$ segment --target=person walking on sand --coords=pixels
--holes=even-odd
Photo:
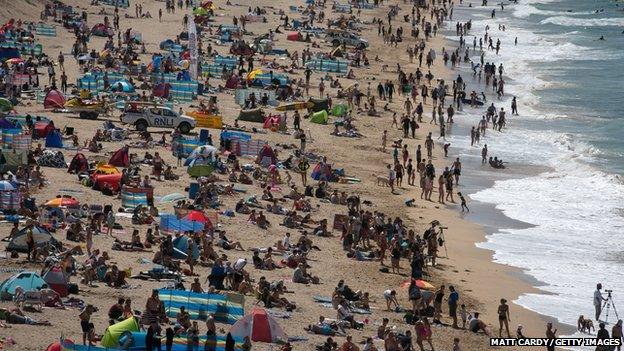
[[[387,130],[384,130],[382,134],[382,150],[385,154],[386,151],[387,143]]]
[[[323,78],[321,78],[318,88],[319,92],[319,95],[322,99],[325,89],[325,84]]]
[[[517,106],[517,101],[515,95],[512,99],[511,104],[511,108],[513,116],[514,115],[518,115]]]
[[[553,327],[552,322],[548,322],[546,328],[546,337],[549,339],[555,339],[557,338],[556,333],[557,333],[557,329],[554,329],[553,331]],[[552,345],[548,345],[547,347],[547,351],[555,351],[555,349],[554,342]]]
[[[487,144],[484,144],[484,148],[483,146],[481,153],[482,159],[482,164],[485,164],[487,160],[488,152]]]
[[[388,173],[388,183],[391,189],[391,193],[394,194],[395,192],[394,185],[396,177],[396,174],[394,170],[391,165],[387,165]]]
[[[466,201],[462,193],[460,192],[457,193],[457,194],[460,198],[462,213],[465,211],[466,212],[470,212],[469,208],[467,206]]]
[[[455,184],[458,185],[460,174],[461,176],[461,170],[462,166],[458,156],[453,163],[452,167],[453,173],[455,180]]]
[[[427,150],[427,154],[428,158],[432,158],[432,151],[434,148],[434,143],[432,139],[431,132],[430,132],[427,137],[425,141],[425,147]]]
[[[502,330],[504,324],[506,331],[509,338],[511,338],[509,327],[510,318],[509,311],[509,307],[507,304],[507,300],[503,298],[503,299],[500,300],[500,304],[497,311],[498,315],[499,323],[499,337],[502,337]]]

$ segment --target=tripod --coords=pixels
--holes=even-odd
[[[604,323],[608,325],[609,312],[611,307],[612,307],[616,317],[616,320],[619,319],[619,316],[614,302],[611,293],[611,291],[607,291],[607,299],[604,301],[602,309],[605,310],[606,307],[605,316],[605,318]]]

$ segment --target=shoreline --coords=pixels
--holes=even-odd
[[[498,327],[496,309],[499,297],[506,297],[511,303],[511,316],[510,331],[514,333],[518,320],[522,323],[528,336],[543,336],[545,317],[537,313],[514,304],[512,300],[525,293],[540,292],[525,275],[521,269],[493,262],[493,251],[476,247],[478,243],[485,241],[488,234],[487,226],[471,219],[472,215],[463,218],[455,208],[419,199],[420,188],[403,188],[400,195],[390,195],[386,188],[375,187],[372,170],[383,173],[385,164],[390,156],[389,152],[381,153],[377,147],[381,130],[385,127],[397,136],[400,132],[388,127],[390,115],[386,114],[382,119],[358,115],[356,121],[368,138],[356,139],[336,138],[328,137],[328,126],[307,125],[314,133],[314,141],[310,141],[309,150],[329,152],[333,162],[345,167],[348,171],[362,178],[364,185],[346,185],[336,184],[335,188],[360,194],[379,203],[379,209],[395,215],[406,213],[421,231],[429,220],[437,219],[450,228],[446,234],[450,258],[441,258],[438,265],[444,269],[428,267],[436,285],[440,282],[457,286],[462,299],[468,300],[469,312],[478,310],[495,334]],[[290,323],[283,323],[290,333],[301,334],[300,326],[311,322],[314,316],[321,314],[333,316],[333,313],[304,300],[315,294],[327,294],[336,277],[351,279],[349,283],[357,288],[358,283],[379,297],[384,288],[396,283],[397,275],[379,275],[377,263],[366,264],[346,259],[335,237],[331,241],[318,239],[320,247],[336,261],[336,272],[327,272],[315,262],[312,273],[322,275],[324,285],[307,288],[295,287],[298,299],[297,304],[305,307],[305,313],[296,315]],[[233,219],[224,218],[228,231],[247,248],[251,245],[270,245],[283,235],[274,229],[267,234],[245,223],[241,225]],[[488,342],[482,335],[473,335],[469,332],[438,328],[435,333],[436,348],[447,349],[452,339],[449,334],[462,337],[462,343],[475,339],[479,342]],[[362,86],[376,74],[380,79],[395,79],[395,72],[379,72],[375,66],[375,71],[357,71],[358,81]],[[433,131],[436,136],[435,126],[428,125],[428,117],[424,117],[416,139],[407,139],[411,153],[415,148],[415,143],[422,143],[427,132]],[[106,294],[105,304],[120,296],[120,292],[99,289],[84,295],[89,300],[98,300]],[[453,72],[444,66],[439,56],[431,71],[449,82]],[[438,171],[454,158],[454,150],[447,160],[441,154],[441,148],[437,143],[434,152],[434,161]],[[449,42],[439,31],[437,36],[430,40],[428,45],[438,51]],[[175,17],[167,15],[168,23],[163,23],[169,35],[179,28],[179,15]],[[413,71],[416,66],[409,63],[402,46],[393,58]],[[138,305],[143,303],[142,294],[135,290],[123,291],[123,296],[131,296]],[[230,112],[238,110],[231,101],[227,101],[220,95],[221,110]],[[146,40],[153,44],[155,38],[162,39],[142,24]],[[123,264],[137,270],[142,267],[128,257],[120,256]],[[405,209],[402,199],[414,196],[418,207]],[[388,9],[385,5],[371,12],[365,11],[363,17],[368,19],[374,11],[377,18]],[[495,208],[484,208],[484,218],[500,218]],[[283,136],[276,134],[259,135],[272,142],[283,141]],[[387,46],[377,46],[370,54],[371,59],[376,49],[380,55],[388,55]],[[403,97],[398,96],[391,107],[400,112]],[[274,271],[266,274],[269,278],[284,279],[284,273]],[[99,330],[108,322],[99,315],[95,322]],[[62,179],[65,173],[46,169],[46,173]],[[95,128],[97,123],[72,120],[71,124],[83,124]],[[172,186],[158,190],[161,195],[179,189]],[[98,238],[100,247],[110,247],[110,242],[105,238]],[[336,211],[336,207],[323,205],[322,213],[327,215],[330,211]],[[102,201],[97,196],[85,191],[85,199]],[[45,191],[50,194],[63,185],[58,182]],[[392,323],[396,323],[396,315],[378,313],[374,318],[391,315]],[[243,11],[230,7],[226,7],[229,15]],[[155,287],[156,283],[143,283],[142,290]],[[376,43],[380,40],[371,29],[369,35]],[[64,318],[75,320],[75,315],[64,314]],[[280,38],[279,45],[292,45]],[[218,18],[219,22],[227,23],[228,18]],[[261,24],[251,24],[252,29],[260,28]],[[460,190],[474,186],[468,182]],[[228,123],[235,118],[228,112]],[[471,201],[468,206],[482,207]],[[431,105],[427,104],[425,111],[430,113]],[[149,7],[155,9],[160,5],[154,3]],[[53,115],[55,119],[62,120],[63,116]],[[368,124],[381,124],[368,129]],[[244,232],[244,236],[237,238],[237,234]],[[107,145],[111,151],[116,145]],[[414,40],[408,37],[409,43],[413,44]],[[249,298],[248,307],[254,302]],[[46,330],[49,338],[52,330]],[[51,49],[50,54],[54,54],[56,49]],[[89,14],[97,19],[101,16]],[[318,340],[311,337],[311,343]],[[219,51],[226,48],[218,46]],[[90,10],[97,9],[86,6]]]
[[[470,195],[492,186],[497,179],[477,179],[472,176],[462,176],[463,181],[459,190],[470,189],[466,194],[469,199],[469,207],[484,210],[475,215],[474,211],[466,215],[448,206],[441,206],[439,218],[446,218],[447,222],[442,222],[450,229],[444,234],[447,238],[448,258],[441,257],[440,264],[448,265],[449,269],[437,270],[440,277],[446,282],[460,287],[459,292],[464,292],[477,301],[480,313],[486,323],[491,326],[494,336],[498,328],[497,308],[500,298],[505,297],[511,306],[510,332],[514,335],[517,324],[522,324],[525,337],[543,337],[546,322],[552,322],[560,335],[570,335],[577,331],[574,326],[562,323],[552,317],[527,308],[516,303],[517,299],[524,294],[552,294],[539,288],[547,284],[524,272],[522,268],[496,262],[494,258],[495,251],[477,246],[487,241],[487,237],[497,231],[508,228],[525,228],[533,225],[508,217],[493,205],[470,199]],[[543,167],[520,164],[513,174],[503,174],[502,179],[518,179],[532,176],[550,171],[550,167]],[[455,70],[443,65],[439,56],[432,67],[434,74],[442,76],[446,82],[452,81],[457,73],[464,74],[465,63]],[[450,155],[445,159],[441,151],[442,143],[436,143],[437,147],[434,151],[434,164],[438,170],[445,165],[444,160],[452,160],[457,155]],[[436,48],[443,47],[452,48],[458,44],[440,33],[432,39],[441,42],[432,46]],[[427,123],[425,116],[420,128],[425,127],[425,134],[431,131],[436,135],[436,128]],[[460,133],[470,131],[466,128],[458,128],[457,120],[453,129],[449,128],[448,135],[452,135],[461,129]],[[479,162],[468,162],[463,158],[461,167],[466,169],[466,165],[473,166]],[[471,280],[460,277],[463,272],[469,273]],[[439,31],[444,32],[451,29],[443,26]],[[457,271],[454,267],[461,267],[463,271]],[[463,114],[457,111],[456,117]],[[475,169],[468,167],[468,172]],[[451,226],[457,227],[455,232]],[[409,217],[416,219],[415,215]]]

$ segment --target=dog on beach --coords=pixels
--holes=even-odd
[[[389,179],[386,177],[380,176],[376,176],[377,187],[378,186],[389,186]]]

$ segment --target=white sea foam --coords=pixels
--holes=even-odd
[[[555,16],[544,19],[540,22],[543,24],[553,24],[563,26],[580,26],[584,27],[605,26],[624,26],[624,18],[620,17],[614,18],[582,18],[566,16]]]
[[[616,59],[621,53],[601,52],[569,42],[570,32],[556,35],[540,34],[508,23],[506,32],[497,30],[500,19],[478,19],[473,21],[474,34],[482,36],[485,26],[489,25],[494,41],[500,37],[503,47],[498,58],[488,51],[485,62],[503,62],[506,73],[506,101],[494,100],[496,107],[509,109],[509,96],[514,95],[518,97],[521,116],[508,116],[509,128],[502,133],[488,130],[480,145],[471,148],[469,136],[450,133],[449,140],[464,158],[477,158],[482,144],[487,143],[491,154],[509,162],[512,170],[514,163],[547,166],[553,171],[527,178],[496,181],[494,186],[471,195],[472,199],[493,204],[507,216],[534,225],[526,229],[502,229],[487,237],[487,241],[477,245],[494,251],[494,259],[498,262],[522,268],[530,275],[546,284],[539,288],[548,294],[524,294],[515,302],[531,310],[554,317],[565,323],[574,325],[579,315],[593,316],[592,293],[596,282],[602,282],[610,289],[624,292],[624,282],[621,278],[622,262],[614,262],[614,254],[624,254],[624,241],[621,237],[624,227],[623,207],[624,185],[620,177],[602,172],[590,166],[606,153],[584,140],[584,135],[545,129],[537,130],[522,128],[526,124],[538,120],[561,120],[567,118],[584,118],[554,111],[544,112],[541,107],[539,90],[561,84],[550,81],[545,75],[552,72],[543,71],[542,64],[568,60],[595,60]],[[589,19],[572,17],[581,13],[563,15],[537,9],[531,4],[544,1],[525,0],[512,14],[516,17],[527,17],[532,14],[553,15],[542,22],[574,26],[624,25],[624,19]],[[476,126],[484,109],[474,109],[464,106],[464,111],[455,117],[459,125]],[[615,295],[616,304],[624,306],[624,295]],[[470,89],[478,88],[471,85],[472,77],[466,77]],[[471,60],[478,62],[480,57],[476,54]],[[513,45],[514,37],[518,37],[518,46]],[[472,36],[465,39],[471,47]],[[490,89],[481,85],[478,89]]]

